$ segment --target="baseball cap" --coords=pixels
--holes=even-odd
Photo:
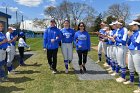
[[[135,21],[133,21],[129,24],[130,26],[135,25],[140,25],[140,23]]]

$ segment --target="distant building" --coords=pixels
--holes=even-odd
[[[0,22],[2,22],[4,26],[4,34],[7,30],[8,26],[8,18],[11,18],[11,16],[0,11]]]

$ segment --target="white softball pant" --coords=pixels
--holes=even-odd
[[[66,60],[71,60],[72,62],[73,56],[73,44],[71,43],[62,43],[62,53],[65,61]]]
[[[4,60],[5,60],[6,56],[6,51],[5,50],[1,50],[0,48],[0,62]]]
[[[16,49],[15,46],[8,46],[7,51],[7,66],[11,66],[13,60],[16,53]]]
[[[127,47],[122,45],[123,46],[117,46],[117,53],[116,57],[117,55],[117,60],[118,64],[121,68],[125,68],[126,66],[126,57]]]
[[[130,50],[128,54],[128,68],[130,72],[134,72],[136,70],[137,73],[140,74],[140,50]]]
[[[103,49],[106,56],[107,52],[107,46],[105,42],[99,41],[98,48],[98,54],[102,54],[102,49]]]
[[[117,46],[113,45],[112,48],[112,56],[113,62],[114,60],[116,64],[117,62]]]

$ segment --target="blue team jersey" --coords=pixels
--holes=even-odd
[[[82,31],[77,31],[74,36],[74,41],[76,48],[76,50],[90,50],[90,44],[91,46],[90,41],[90,36],[88,32],[86,31],[80,32]]]
[[[125,28],[123,27],[121,28],[117,31],[115,41],[116,41],[116,45],[119,46],[123,45],[126,46],[126,43],[128,38],[127,31],[129,31]]]
[[[75,31],[73,29],[69,28],[68,29],[64,28],[61,30],[62,36],[62,43],[72,43],[74,39],[74,37]]]
[[[136,30],[138,31],[134,31],[133,35],[129,37],[131,38],[128,39],[128,49],[131,50],[140,50],[140,30]]]
[[[1,31],[0,33],[0,42],[1,42],[6,39],[6,37]],[[0,45],[0,49],[6,49],[7,47],[7,43],[4,43]]]
[[[101,30],[100,28],[99,33],[105,35],[106,32],[102,29]],[[99,39],[103,39],[103,37],[101,36],[99,36]]]
[[[61,34],[60,30],[56,27],[50,27],[45,30],[43,38],[44,38],[44,48],[51,49],[57,49],[59,47],[59,43],[61,40]],[[55,42],[52,43],[51,40],[52,39],[56,40],[55,41]],[[57,40],[56,37],[59,37]]]
[[[109,36],[113,37],[115,35],[116,31],[117,30],[111,30],[109,34]],[[109,45],[114,45],[114,42],[113,41],[109,39],[109,41],[108,39]]]

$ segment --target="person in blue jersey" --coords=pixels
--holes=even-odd
[[[118,75],[119,72],[117,71],[119,71],[117,67],[118,66],[117,57],[116,50],[116,46],[115,41],[113,36],[116,34],[117,30],[116,22],[112,22],[110,25],[112,29],[111,34],[108,38],[109,38],[109,41],[112,46],[111,54],[112,52],[111,56],[112,54],[111,58],[112,56],[111,60],[112,58],[112,65],[111,63],[112,69],[110,69],[114,72],[110,75],[114,76]]]
[[[24,35],[25,37],[24,32],[20,32],[19,35],[18,43],[19,57],[19,65],[22,66],[26,66],[26,64],[24,62],[24,48],[29,48],[29,47],[25,42],[24,37]]]
[[[130,74],[130,80],[129,80],[123,83],[126,84],[133,84],[134,82],[134,77],[135,69],[138,74],[139,78],[139,85],[138,89],[133,92],[136,93],[140,93],[140,24],[139,22],[135,20],[136,21],[133,21],[129,24],[131,28],[131,30],[134,32],[132,33],[127,34],[129,35],[128,43],[127,41],[129,51],[128,56],[128,67]]]
[[[57,64],[57,55],[59,44],[59,43],[61,40],[61,34],[60,30],[56,27],[56,23],[54,19],[53,18],[50,22],[50,27],[47,28],[44,33],[44,50],[46,51],[47,49],[47,57],[49,65],[51,70],[54,70],[52,72],[53,74],[57,73],[57,68],[56,70]]]
[[[0,84],[1,82],[6,80],[6,76],[4,66],[6,63],[5,61],[6,55],[7,41],[6,36],[2,33],[4,32],[2,32],[4,27],[2,23],[0,21]]]
[[[103,29],[104,30],[105,30],[104,42],[106,43],[107,49],[107,62],[103,65],[106,67],[110,67],[106,69],[109,71],[107,72],[112,73],[113,72],[112,69],[113,68],[112,63],[112,43],[108,37],[112,35],[112,32],[108,26]]]
[[[63,24],[64,26],[65,27],[61,30],[62,36],[62,53],[64,58],[65,68],[66,68],[65,73],[68,73],[68,63],[70,63],[72,61],[73,57],[73,43],[75,31],[74,30],[70,28],[70,21],[69,20],[65,20]]]
[[[128,38],[127,31],[128,33],[127,27],[126,29],[123,25],[123,21],[121,20],[116,22],[118,30],[114,37],[117,48],[117,60],[118,64],[121,69],[121,76],[115,80],[120,83],[122,82],[125,82],[126,81],[125,76],[126,78],[126,54],[127,50],[126,43]]]
[[[98,61],[95,63],[97,63],[101,62],[102,52],[103,49],[104,51],[105,56],[106,58],[106,62],[107,60],[107,49],[106,44],[103,39],[104,37],[105,31],[103,29],[106,25],[106,23],[105,22],[101,22],[100,27],[101,25],[101,29],[100,29],[98,37],[99,37],[98,51]]]
[[[85,65],[87,61],[87,55],[89,50],[90,52],[90,47],[91,43],[90,40],[90,36],[88,32],[86,31],[86,27],[84,23],[82,22],[80,22],[78,26],[78,30],[75,34],[74,37],[74,41],[76,48],[77,53],[79,58],[79,62],[78,60],[80,68],[80,72],[82,75],[85,71],[86,73],[86,69]]]
[[[9,26],[8,31],[6,34],[6,37],[8,41],[8,46],[6,50],[7,50],[7,63],[8,75],[11,71],[13,74],[14,69],[12,63],[12,62],[14,58],[16,49],[15,50],[16,41],[18,36],[15,36],[15,38],[12,34],[14,30],[14,28],[10,27]]]

